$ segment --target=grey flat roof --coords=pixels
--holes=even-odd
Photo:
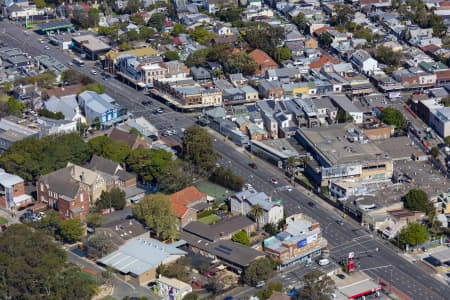
[[[99,262],[112,267],[117,270],[125,274],[131,273],[136,275],[140,275],[149,270],[155,268],[164,261],[168,262],[170,256],[174,256],[173,259],[175,259],[180,255],[186,254],[186,252],[178,249],[170,244],[166,244],[151,238],[137,238],[131,240],[118,250],[101,259]]]
[[[361,110],[353,104],[349,98],[347,96],[343,95],[331,95],[330,97],[332,100],[334,102],[341,108],[347,112],[361,112]]]
[[[450,248],[447,248],[447,249],[431,254],[430,256],[440,261],[442,264],[447,262],[450,261]]]
[[[83,46],[87,48],[91,51],[98,51],[110,49],[111,47],[107,44],[95,36],[91,34],[90,34],[85,35],[72,37],[72,40],[76,41],[78,43],[83,44]]]

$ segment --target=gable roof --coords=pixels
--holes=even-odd
[[[256,49],[249,53],[249,54],[255,61],[259,66],[272,67],[278,67],[278,65],[268,54],[263,51],[259,49]]]
[[[206,197],[207,195],[197,190],[195,186],[191,186],[170,195],[169,196],[170,199],[174,202],[182,205],[186,205],[199,199],[203,197]]]
[[[109,136],[113,141],[124,142],[131,148],[133,148],[139,137],[135,134],[128,133],[123,131],[116,128],[114,128],[110,134]]]
[[[40,177],[39,181],[47,186],[49,191],[55,192],[60,195],[62,195],[65,200],[74,200],[80,188],[81,188],[80,183],[72,178],[70,168],[66,167],[48,174]]]
[[[179,219],[183,218],[183,217],[190,208],[189,208],[182,204],[180,204],[174,201],[172,201],[172,211],[176,217],[181,218]]]
[[[324,65],[328,63],[334,64],[338,64],[339,63],[339,59],[335,59],[331,56],[325,55],[321,55],[318,60],[314,61],[309,64],[310,68],[320,68]]]
[[[93,155],[92,159],[86,167],[92,170],[97,170],[112,175],[116,175],[117,170],[121,168],[119,164],[115,162],[96,155]]]

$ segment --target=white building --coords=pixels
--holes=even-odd
[[[162,276],[157,279],[157,285],[155,288],[155,293],[159,296],[166,300],[181,300],[188,293],[192,292],[192,288],[190,285],[175,278],[169,278]]]
[[[86,123],[86,118],[82,115],[76,99],[76,95],[68,95],[60,98],[53,96],[48,99],[44,104],[44,108],[54,113],[61,112],[64,116],[64,120],[73,121],[77,121],[82,123]]]
[[[450,136],[450,107],[439,108],[441,109],[431,110],[430,113],[430,124],[437,132],[440,136],[444,138],[448,136]]]
[[[373,58],[364,50],[359,49],[361,50],[358,50],[354,53],[353,54],[351,58],[352,63],[357,67],[359,71],[363,73],[368,74],[375,72],[378,68],[378,61]]]
[[[330,99],[334,105],[351,115],[355,123],[355,124],[359,124],[363,123],[363,112],[357,107],[353,104],[353,103],[347,96],[343,95],[332,95],[331,94]]]
[[[264,209],[264,213],[261,217],[260,224],[264,224],[271,223],[276,224],[283,219],[284,215],[284,210],[283,206],[280,201],[276,202],[272,202],[269,196],[262,192],[258,192],[254,189],[250,189],[245,191],[240,192],[233,195],[229,198],[230,206],[231,211],[240,213],[243,215],[250,215],[253,206],[260,205]]]

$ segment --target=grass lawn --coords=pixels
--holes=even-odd
[[[2,225],[8,223],[8,220],[5,218],[1,216],[0,217],[0,225]]]
[[[223,187],[219,185],[212,183],[208,181],[203,181],[195,184],[195,186],[199,191],[215,198],[215,203],[220,203],[226,200],[230,195],[234,193],[234,192]]]
[[[81,270],[80,275],[80,277],[87,279],[93,283],[96,283],[96,276],[90,273],[83,270]]]
[[[107,296],[103,298],[101,299],[103,300],[117,300],[117,298],[111,296]]]
[[[214,214],[213,214],[211,215],[210,215],[206,217],[199,219],[197,220],[199,221],[209,225],[212,224],[216,223],[218,221],[222,219],[218,216]]]
[[[312,189],[315,187],[309,182],[309,180],[305,177],[299,177],[301,178],[297,178],[304,183]]]

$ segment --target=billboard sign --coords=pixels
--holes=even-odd
[[[308,243],[307,244],[307,239],[303,239],[303,240],[297,242],[297,248],[301,248],[307,245]]]

